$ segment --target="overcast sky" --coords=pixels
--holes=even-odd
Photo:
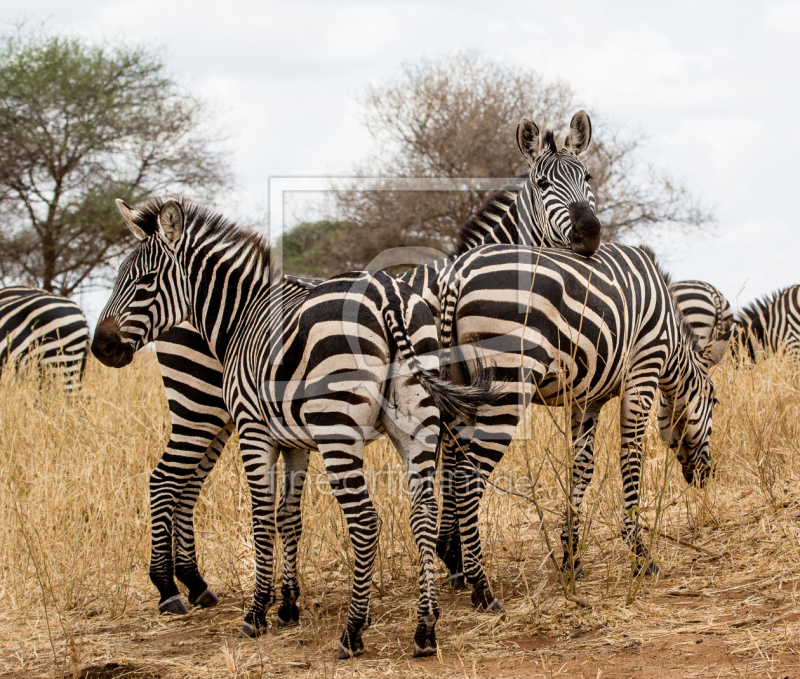
[[[361,122],[357,98],[367,85],[391,79],[402,62],[475,48],[491,58],[538,70],[543,76],[569,82],[585,109],[622,127],[630,125],[648,134],[647,157],[689,185],[715,209],[719,224],[707,234],[663,234],[650,240],[676,279],[701,278],[719,286],[736,307],[780,287],[800,282],[797,254],[800,244],[796,181],[799,135],[800,2],[675,1],[668,3],[616,2],[447,2],[274,2],[229,0],[224,3],[176,0],[30,0],[23,6],[3,0],[0,16],[7,21],[47,19],[50,28],[94,38],[124,38],[162,48],[173,76],[212,102],[221,128],[231,135],[228,145],[240,190],[225,212],[235,217],[266,209],[268,177],[336,175],[345,172],[368,153],[372,143]]]

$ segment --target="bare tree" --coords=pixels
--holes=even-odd
[[[368,88],[363,99],[365,122],[376,143],[376,151],[355,173],[365,177],[515,177],[526,168],[514,141],[516,125],[522,116],[530,116],[540,125],[559,131],[566,130],[572,114],[580,107],[570,87],[562,82],[548,82],[533,71],[494,63],[470,52],[436,60],[425,59],[404,65],[396,81]],[[422,245],[450,251],[459,228],[485,199],[489,191],[411,192],[407,191],[341,191],[335,200],[335,213],[352,228],[336,231],[336,246],[326,250],[326,266],[330,271],[361,267],[379,252],[390,247]],[[616,129],[592,111],[594,130],[592,145],[582,159],[589,167],[605,237],[611,239],[663,222],[697,227],[713,219],[710,214],[679,182],[655,170],[641,158],[642,134]]]
[[[229,183],[229,172],[221,154],[213,149],[201,103],[186,93],[167,75],[160,54],[140,48],[90,45],[80,40],[20,30],[0,41],[0,274],[4,283],[23,282],[68,295],[81,285],[109,273],[113,261],[129,243],[129,235],[114,206],[115,196],[137,202],[156,192],[191,190],[205,198]]]

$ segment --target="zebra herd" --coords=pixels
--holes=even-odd
[[[629,540],[637,569],[656,570],[639,535],[638,511],[642,437],[657,392],[659,434],[675,453],[687,482],[703,485],[713,470],[709,445],[716,397],[711,374],[731,342],[754,358],[782,347],[800,350],[800,285],[744,308],[736,322],[730,304],[716,288],[699,280],[671,284],[647,249],[603,243],[588,171],[579,158],[591,141],[591,121],[583,110],[574,116],[563,144],[525,118],[517,128],[517,143],[529,166],[518,181],[493,195],[461,231],[455,254],[394,277],[381,272],[353,272],[322,281],[280,275],[265,240],[186,200],[155,199],[136,209],[116,201],[125,223],[140,243],[119,268],[115,287],[97,325],[91,351],[107,366],[123,368],[139,349],[154,339],[173,424],[169,443],[150,478],[152,532],[150,578],[160,593],[159,611],[181,614],[188,611],[174,578],[186,585],[190,605],[213,607],[219,600],[198,571],[192,513],[200,491],[236,426],[251,496],[256,557],[256,586],[241,632],[254,637],[267,630],[266,613],[276,599],[273,568],[276,533],[280,534],[284,555],[277,624],[298,622],[297,546],[302,532],[300,502],[310,449],[321,453],[332,490],[344,513],[355,558],[351,605],[338,650],[341,659],[363,653],[362,633],[370,623],[370,593],[379,522],[363,474],[364,444],[385,432],[400,453],[407,475],[412,505],[410,520],[419,555],[419,594],[413,654],[435,654],[438,608],[434,583],[434,554],[446,564],[451,584],[471,587],[473,605],[480,610],[503,610],[487,583],[477,513],[488,479],[509,445],[530,402],[570,408],[574,449],[570,506],[562,535],[564,571],[581,571],[578,531],[580,508],[594,469],[594,431],[602,405],[619,395],[623,492],[622,534]],[[34,323],[19,316],[15,327],[0,295],[0,326],[9,340]],[[434,491],[437,451],[441,465],[442,511],[440,521]],[[276,470],[279,455],[284,464],[279,498]],[[65,357],[78,351],[64,339]]]

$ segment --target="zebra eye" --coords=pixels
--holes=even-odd
[[[540,177],[540,178],[536,180],[536,184],[542,189],[547,188],[550,184],[549,180],[545,177]]]
[[[146,274],[145,274],[137,279],[136,284],[138,285],[142,285],[146,286],[151,284],[155,281],[156,277],[156,272],[151,272]]]
[[[587,182],[594,178],[593,177],[589,172],[586,172],[585,177],[585,179]]]

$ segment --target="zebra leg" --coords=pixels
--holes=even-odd
[[[347,522],[349,535],[354,552],[355,561],[352,594],[346,626],[340,638],[338,657],[343,659],[360,655],[365,651],[362,636],[363,630],[370,625],[370,598],[375,558],[378,544],[378,516],[370,497],[363,471],[363,440],[343,441],[340,436],[337,441],[325,441],[315,436],[326,467],[330,484]]]
[[[403,460],[412,504],[410,516],[410,523],[417,547],[419,559],[419,592],[417,618],[418,622],[414,637],[413,655],[417,657],[435,654],[437,649],[435,626],[439,618],[440,610],[436,599],[433,566],[435,552],[438,508],[434,493],[436,448],[439,430],[439,413],[433,406],[430,398],[420,385],[408,379],[394,377],[392,383],[392,402],[397,404],[396,409],[386,410],[381,420],[387,433]]]
[[[269,433],[260,424],[248,423],[241,425],[237,422],[243,461],[251,497],[256,563],[256,580],[252,606],[245,617],[241,630],[242,634],[251,637],[259,636],[266,631],[266,612],[276,599],[274,584],[274,547],[276,523],[275,519],[277,447],[269,443]]]
[[[459,531],[462,542],[462,554],[465,578],[472,590],[472,604],[476,609],[486,611],[502,611],[503,607],[492,593],[485,574],[478,520],[479,506],[485,490],[486,481],[482,473],[464,455],[459,455],[454,469],[454,478],[453,483],[456,499]]]
[[[205,608],[215,606],[219,601],[218,597],[201,576],[197,564],[193,518],[194,509],[204,481],[213,469],[221,454],[233,430],[233,424],[230,420],[218,433],[207,449],[194,474],[184,487],[175,510],[173,531],[174,541],[175,576],[188,588],[189,604]]]
[[[446,429],[442,434],[442,438],[440,446],[441,463],[442,467],[441,476],[442,511],[436,549],[437,556],[441,559],[449,571],[448,582],[453,589],[466,589],[467,585],[464,573],[461,539],[458,527],[458,516],[454,483],[454,474],[456,457],[457,441]]]
[[[188,609],[179,593],[174,577],[173,550],[173,522],[176,508],[187,482],[191,479],[204,457],[207,447],[201,450],[189,449],[174,440],[174,433],[165,451],[150,476],[151,553],[149,577],[160,593],[158,608],[161,613],[186,614]]]
[[[283,576],[281,590],[281,601],[277,614],[277,626],[286,626],[299,623],[299,610],[296,603],[300,593],[297,575],[297,565],[298,545],[302,530],[301,499],[309,461],[309,451],[297,449],[282,449],[284,463],[282,492],[277,514],[278,527],[283,543]]]
[[[518,424],[531,400],[530,383],[544,370],[534,362],[534,368],[520,369],[519,365],[502,367],[496,366],[495,386],[499,385],[504,391],[503,395],[492,404],[480,408],[476,418],[476,423],[467,445],[456,451],[457,462],[455,466],[454,487],[457,500],[458,523],[462,544],[462,554],[466,579],[472,590],[472,603],[479,610],[502,611],[502,605],[491,592],[485,573],[480,537],[478,519],[480,503],[489,477],[512,441]],[[510,354],[502,354],[497,357],[499,363],[509,355],[511,360],[519,360]]]
[[[575,404],[572,409],[572,436],[574,451],[571,474],[572,478],[571,496],[566,511],[566,523],[561,535],[563,550],[562,571],[567,573],[571,571],[576,579],[581,574],[582,566],[579,547],[578,531],[581,505],[594,471],[594,454],[595,430],[602,404],[583,407]]]
[[[657,377],[646,376],[638,379],[631,374],[622,396],[620,407],[621,448],[620,453],[620,467],[622,479],[624,512],[622,535],[629,542],[634,558],[634,569],[637,574],[645,567],[647,574],[658,573],[658,568],[651,558],[641,538],[639,525],[641,458],[642,444],[649,413],[656,394]]]

